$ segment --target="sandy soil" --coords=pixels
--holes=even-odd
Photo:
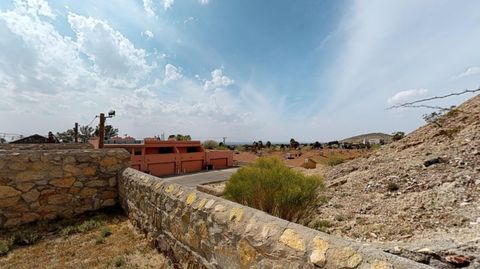
[[[316,161],[318,165],[325,164],[327,163],[328,156],[332,155],[332,154],[336,155],[341,156],[347,160],[349,160],[364,156],[368,156],[371,151],[369,150],[355,150],[333,149],[322,149],[318,150],[310,149],[298,151],[290,150],[292,151],[287,150],[283,151],[279,150],[272,150],[264,149],[260,153],[248,152],[244,151],[234,154],[234,161],[245,163],[251,163],[261,156],[265,157],[269,157],[274,156],[279,158],[283,160],[286,165],[296,167],[301,167],[303,164],[306,158],[310,158]],[[296,153],[301,153],[301,155],[293,159],[287,159],[286,156],[289,152],[292,156]]]
[[[33,245],[22,247],[17,247],[8,253],[6,256],[0,257],[0,268],[10,268],[14,269],[27,268],[141,268],[174,268],[168,266],[168,262],[164,256],[149,246],[145,238],[135,231],[126,217],[122,215],[106,216],[104,225],[110,228],[112,233],[110,236],[103,238],[103,242],[99,243],[98,239],[100,236],[100,227],[84,233],[80,233],[64,237],[58,233],[43,235],[43,239]]]

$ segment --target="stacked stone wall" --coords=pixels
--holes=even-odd
[[[90,144],[86,143],[73,143],[69,144],[63,143],[54,143],[50,144],[48,143],[45,143],[41,144],[0,144],[0,151],[7,150],[51,150],[74,149],[91,149],[94,147]]]
[[[99,150],[89,149],[69,149],[65,150],[20,150],[0,151],[0,228],[10,228],[44,219],[52,219],[58,217],[70,217],[91,210],[95,210],[103,207],[115,205],[118,197],[117,183],[122,171],[128,166],[130,157],[127,151],[120,149]]]
[[[119,182],[120,202],[134,225],[153,239],[157,247],[171,259],[178,267],[187,268],[378,268],[431,268],[422,264],[383,252],[368,245],[345,240],[293,223],[274,217],[263,212],[176,184],[166,182],[150,175],[128,168],[123,173]]]

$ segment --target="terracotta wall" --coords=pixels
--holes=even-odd
[[[117,184],[120,174],[129,164],[130,155],[123,149],[96,150],[92,149],[71,149],[69,150],[28,150],[0,151],[0,228],[9,228],[43,219],[51,219],[57,217],[70,217],[91,210],[95,210],[102,207],[115,205],[117,198]]]
[[[129,168],[124,171],[119,183],[120,202],[134,225],[153,239],[157,247],[179,268],[366,268],[385,269],[390,268],[405,269],[430,267],[387,253],[369,246],[335,237],[315,230],[274,217],[260,211],[178,185],[165,182],[160,179]]]

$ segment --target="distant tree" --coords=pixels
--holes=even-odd
[[[0,138],[0,144],[5,144],[6,142],[6,141],[4,138]]]
[[[392,135],[392,140],[395,141],[396,141],[400,140],[405,137],[405,133],[401,131],[396,131],[398,132],[394,132]]]
[[[258,142],[258,148],[261,149],[264,147],[263,142],[264,141],[260,140]]]
[[[172,134],[173,135],[169,135],[168,137],[168,140],[176,140],[176,136]]]
[[[107,140],[111,139],[113,137],[118,136],[119,131],[118,128],[115,128],[111,125],[106,125],[105,128],[105,134],[104,139]],[[95,130],[95,135],[98,136],[99,136],[99,127],[97,126]]]
[[[291,138],[290,141],[290,148],[297,149],[300,145],[298,141],[297,141],[293,138]]]
[[[269,141],[266,142],[266,147],[269,148],[272,146],[272,143]]]
[[[323,147],[322,146],[320,142],[316,141],[313,145],[314,150],[315,149],[319,149]]]
[[[81,141],[84,143],[88,142],[88,141],[93,135],[95,131],[96,130],[92,127],[88,126],[81,126],[79,129],[80,134],[79,136]]]
[[[206,149],[214,149],[218,148],[219,145],[217,141],[211,140],[207,140],[203,142],[203,147]]]
[[[179,141],[191,141],[192,139],[190,135],[187,135],[177,134],[175,137],[176,140]]]
[[[69,129],[63,132],[57,132],[57,134],[56,135],[58,140],[62,143],[71,143],[74,141],[74,137],[75,133],[73,129]]]

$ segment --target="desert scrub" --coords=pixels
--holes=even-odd
[[[291,170],[277,158],[268,158],[264,157],[258,159],[254,164],[240,168],[230,179],[227,183],[225,189],[225,197],[233,201],[252,207],[259,209],[268,213],[290,221],[301,215],[307,206],[315,203],[316,195],[318,190],[324,188],[323,180],[318,176],[306,176],[297,171]]]
[[[102,227],[100,231],[101,238],[102,237],[104,238],[109,236],[113,233],[112,232],[110,228],[105,226],[106,227]]]
[[[328,228],[332,227],[332,225],[330,221],[326,220],[318,220],[313,223],[312,228],[314,228],[316,230],[323,232],[328,233]]]
[[[14,240],[14,244],[19,245],[30,245],[34,244],[41,239],[41,236],[36,231],[29,229],[24,229],[26,230],[22,230],[15,232],[13,236]]]
[[[0,256],[6,255],[12,248],[13,247],[14,239],[12,238],[7,238],[9,239],[4,239],[0,240]]]
[[[124,265],[125,265],[125,257],[123,256],[119,256],[115,257],[112,261],[113,265],[116,267],[120,267]]]
[[[387,189],[389,192],[393,192],[399,190],[399,187],[397,183],[393,182],[389,182],[387,185]]]
[[[90,219],[85,221],[79,225],[74,225],[68,226],[64,228],[60,231],[60,234],[64,237],[78,233],[84,233],[94,229],[98,228],[103,225],[103,221],[98,220],[94,219]]]
[[[340,164],[344,162],[345,162],[345,158],[337,155],[332,155],[328,156],[327,162],[329,166],[335,166]]]

